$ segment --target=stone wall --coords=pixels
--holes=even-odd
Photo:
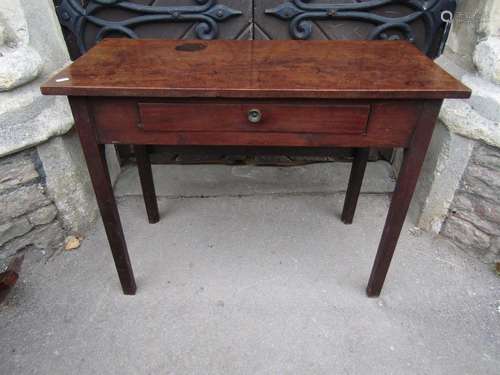
[[[69,62],[68,54],[51,0],[0,0],[0,269],[7,256],[26,249],[37,249],[48,254],[58,249],[65,232],[85,231],[96,217],[97,210],[78,139],[72,130],[73,120],[66,97],[42,97],[39,87],[49,76]]]
[[[475,148],[450,208],[450,214],[445,223],[442,234],[450,238],[463,249],[473,254],[480,256],[482,260],[489,263],[496,260],[500,251],[500,149],[478,142]]]
[[[418,225],[424,229],[449,237],[457,246],[487,262],[497,261],[500,243],[500,40],[500,2],[493,0],[476,1],[460,1],[446,52],[438,61],[442,66],[472,89],[472,97],[468,100],[446,100],[440,114],[440,121],[434,135],[416,196],[420,207]]]
[[[20,251],[28,249],[37,250],[46,256],[59,248],[64,238],[64,230],[57,216],[58,211],[52,200],[47,196],[44,186],[44,177],[36,151],[32,149],[14,154],[4,158],[0,159],[0,210],[1,214],[0,219],[0,264],[4,264],[6,259]]]

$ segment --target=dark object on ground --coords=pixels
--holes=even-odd
[[[5,299],[9,292],[16,283],[19,277],[21,266],[24,259],[24,254],[13,259],[9,265],[6,271],[0,274],[0,304]]]

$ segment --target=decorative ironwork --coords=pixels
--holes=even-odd
[[[217,3],[217,0],[195,0],[196,5],[174,6],[158,6],[138,4],[128,0],[89,0],[87,6],[83,6],[81,0],[59,0],[56,9],[60,24],[73,34],[81,54],[85,53],[88,49],[84,36],[86,27],[90,24],[96,26],[99,30],[96,36],[96,42],[108,35],[121,35],[131,38],[139,38],[133,27],[143,24],[155,22],[193,22],[197,23],[195,30],[197,37],[201,39],[213,39],[217,37],[219,29],[217,24],[231,17],[240,15],[241,11]],[[131,12],[138,15],[117,21],[104,19],[96,14],[105,7],[112,7]]]
[[[371,40],[378,39],[401,39],[401,36],[410,41],[415,43],[415,33],[411,24],[418,20],[422,20],[425,26],[425,38],[422,50],[430,56],[435,57],[442,53],[449,29],[449,22],[445,22],[442,17],[442,12],[446,11],[454,13],[456,9],[456,0],[356,0],[352,3],[334,4],[319,3],[309,4],[311,0],[286,0],[275,8],[266,10],[265,13],[289,22],[289,31],[291,36],[296,39],[309,39],[313,29],[313,20],[349,20],[365,22],[375,26],[367,38]],[[410,13],[393,17],[383,16],[375,12],[387,5],[403,5],[409,9]],[[436,38],[440,39],[436,44]]]

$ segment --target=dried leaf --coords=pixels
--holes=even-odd
[[[65,241],[65,245],[64,247],[66,251],[71,251],[76,249],[80,247],[82,239],[82,237],[78,236],[68,236]]]

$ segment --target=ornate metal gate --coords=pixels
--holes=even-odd
[[[435,59],[442,51],[448,35],[450,14],[455,12],[456,0],[54,0],[57,12],[71,56],[75,58],[84,53],[101,39],[107,37],[187,39],[304,39],[408,39],[429,56]]]
[[[123,36],[132,38],[207,39],[284,39],[288,38],[301,39],[409,39],[432,58],[438,56],[447,37],[447,23],[443,21],[442,12],[455,12],[455,0],[229,0],[55,0],[58,17],[70,44],[73,56],[83,53],[98,41],[107,36]]]

